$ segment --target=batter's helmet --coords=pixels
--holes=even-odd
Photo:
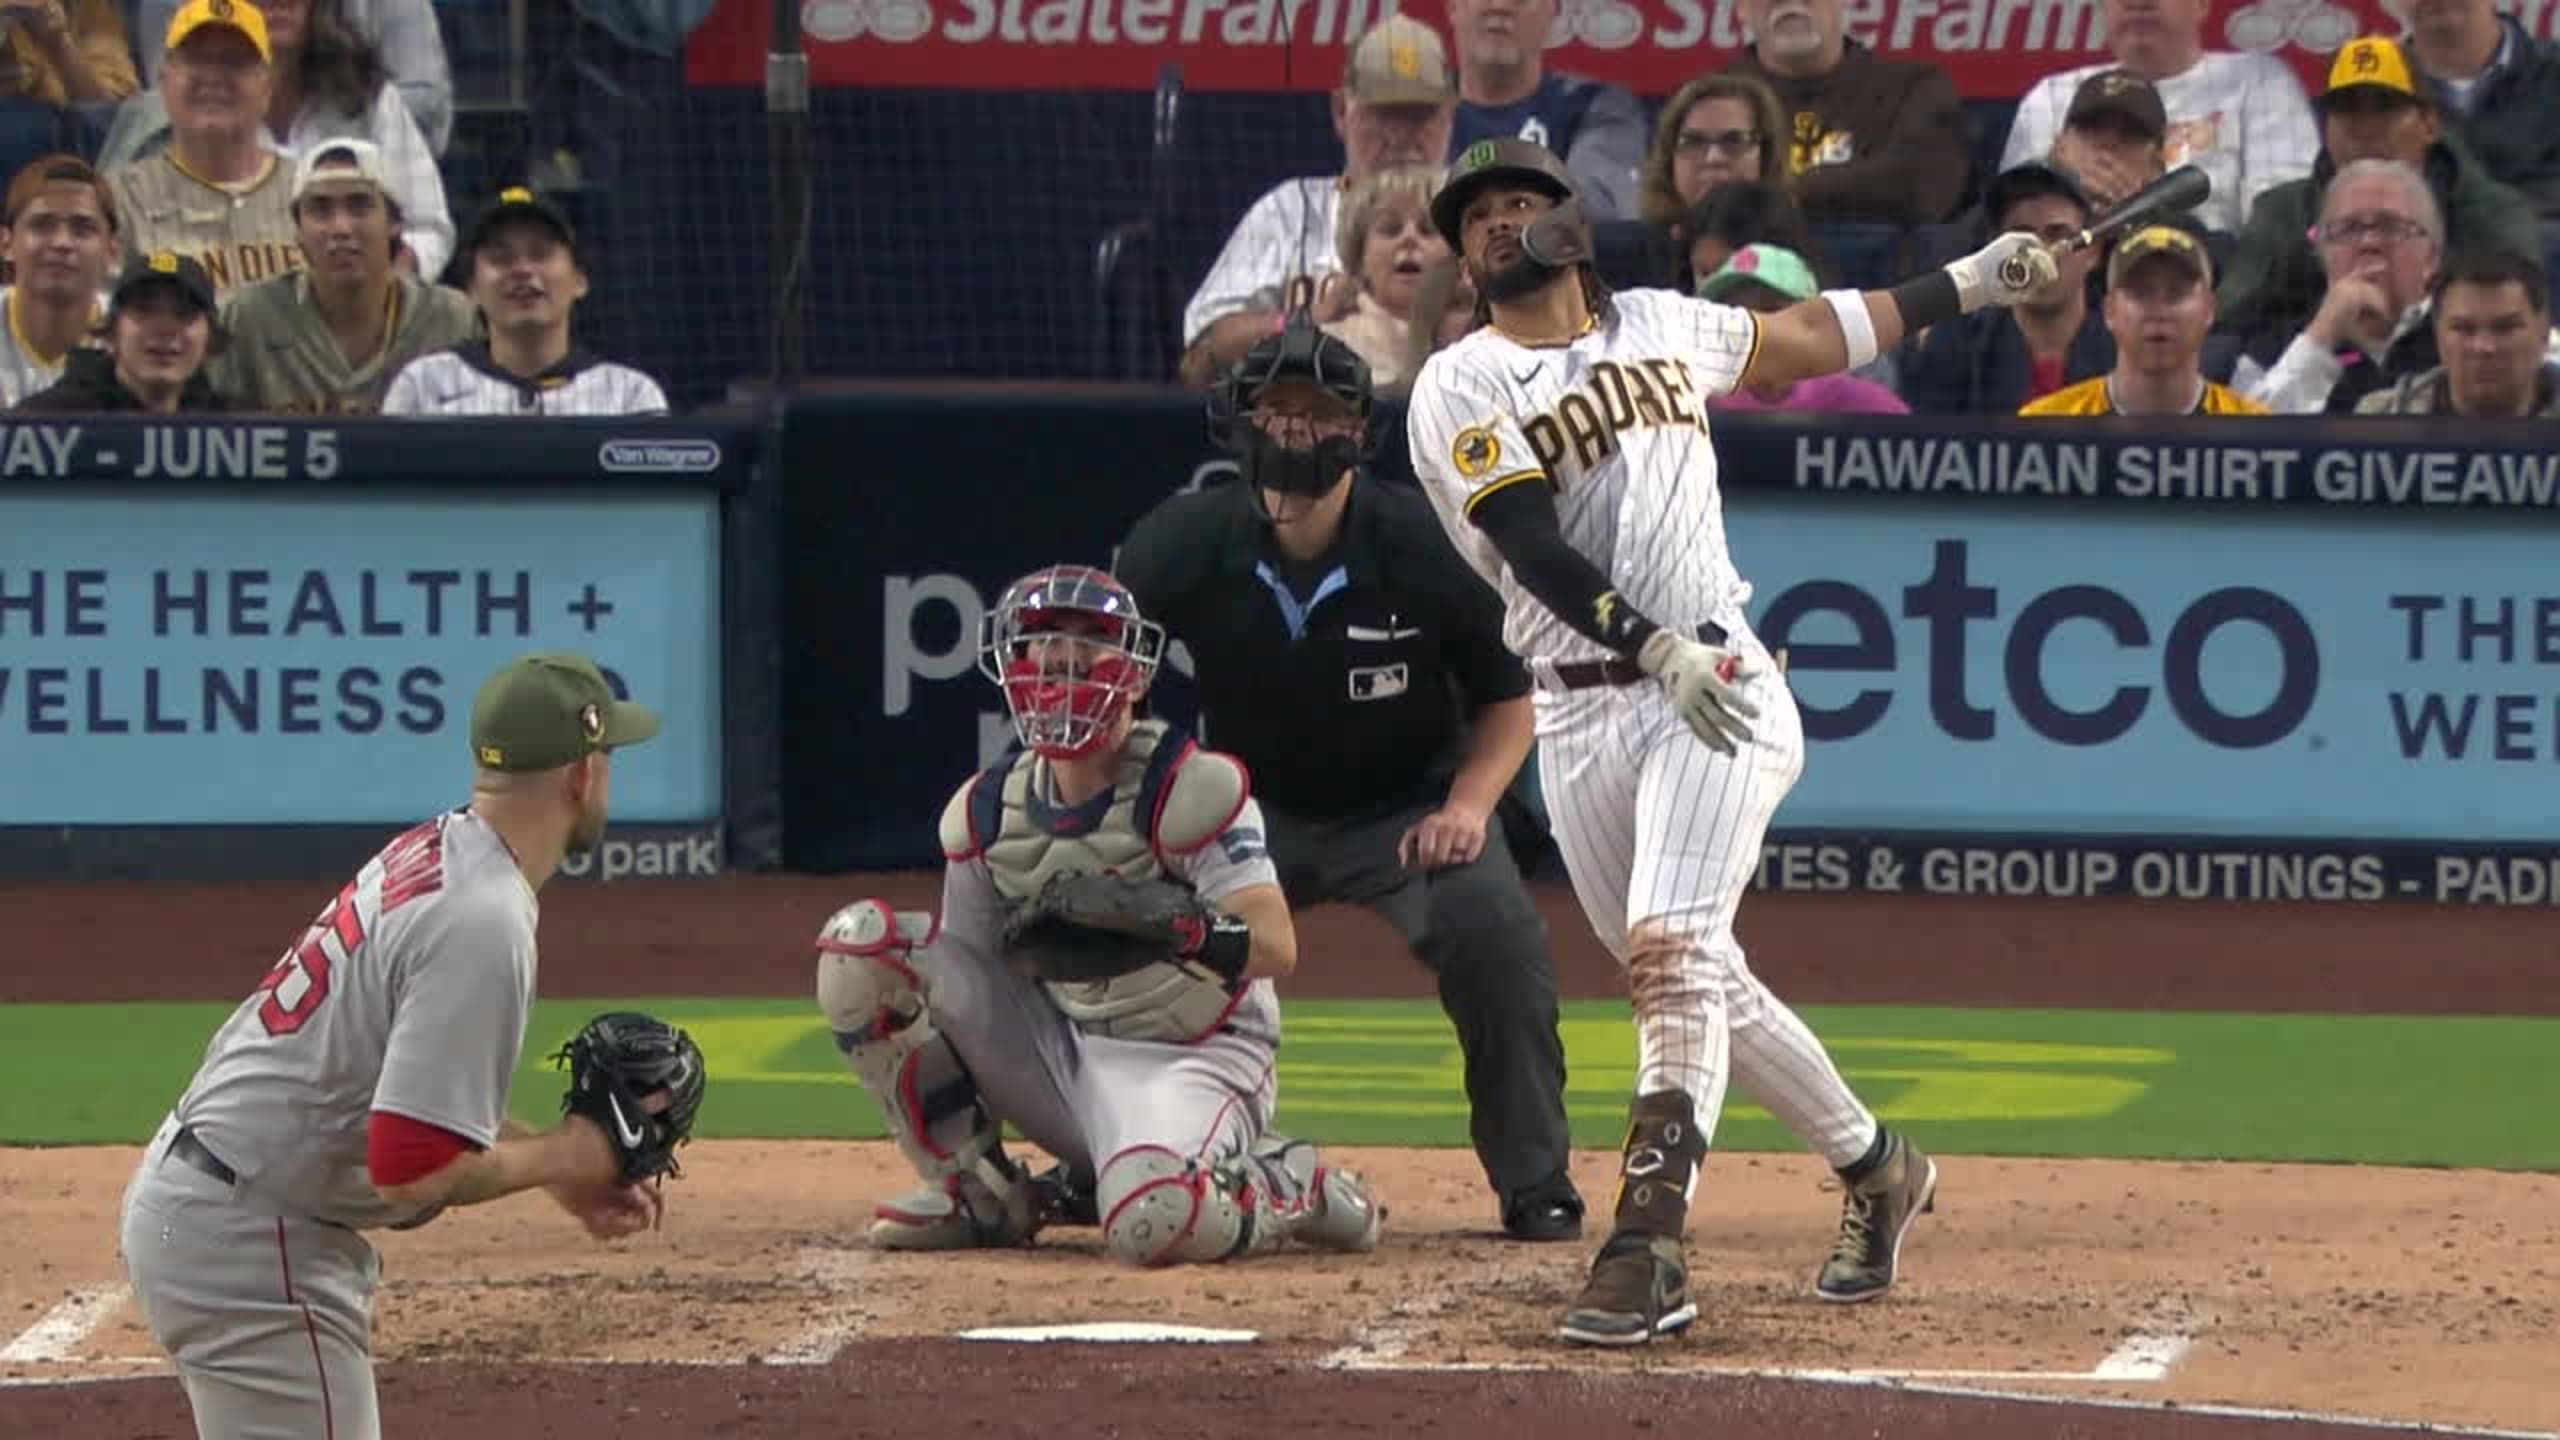
[[[1432,222],[1453,251],[1463,254],[1462,230],[1465,210],[1477,193],[1494,184],[1521,184],[1550,195],[1558,204],[1535,221],[1522,236],[1522,246],[1538,263],[1554,269],[1590,259],[1593,250],[1589,227],[1577,201],[1571,178],[1563,162],[1545,147],[1524,139],[1507,137],[1471,144],[1454,162],[1430,206]]]

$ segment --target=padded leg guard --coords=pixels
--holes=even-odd
[[[923,981],[912,963],[912,951],[932,938],[932,917],[921,912],[893,912],[877,899],[849,905],[830,918],[817,943],[816,997],[850,1069],[880,1105],[888,1131],[926,1185],[921,1191],[880,1207],[872,1239],[886,1248],[944,1249],[1018,1245],[1029,1241],[1038,1228],[1041,1208],[1024,1172],[1000,1152],[1000,1122],[986,1111],[964,1061],[932,1025]]]
[[[1353,1170],[1323,1164],[1312,1143],[1267,1133],[1248,1152],[1261,1197],[1257,1209],[1291,1241],[1317,1248],[1363,1254],[1376,1248],[1386,1214],[1364,1180]]]
[[[1122,1150],[1105,1162],[1098,1173],[1097,1198],[1108,1251],[1118,1260],[1145,1267],[1222,1261],[1276,1241],[1277,1230],[1261,1225],[1246,1199],[1247,1191],[1234,1178],[1195,1164],[1166,1147],[1148,1145]]]

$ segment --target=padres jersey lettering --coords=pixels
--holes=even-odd
[[[1458,549],[1505,599],[1505,642],[1523,658],[1599,659],[1611,653],[1562,623],[1511,577],[1491,543],[1466,517],[1484,497],[1510,484],[1540,482],[1553,486],[1564,537],[1615,579],[1622,600],[1665,625],[1690,625],[1711,619],[1736,631],[1749,590],[1728,558],[1705,402],[1734,388],[1755,353],[1760,329],[1754,313],[1658,290],[1615,295],[1614,317],[1562,346],[1528,347],[1486,327],[1429,359],[1416,381],[1407,426],[1414,470]]]
[[[225,186],[191,175],[167,149],[107,172],[106,180],[115,195],[127,259],[165,249],[195,258],[204,266],[219,298],[241,286],[303,269],[306,263],[290,208],[290,163],[275,156],[265,176],[246,186]]]

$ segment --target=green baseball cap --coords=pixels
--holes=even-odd
[[[642,742],[658,733],[659,720],[646,706],[616,698],[599,667],[587,657],[566,651],[521,655],[496,672],[481,686],[473,706],[470,741],[474,762],[483,769],[511,772],[541,771],[567,765],[597,751]]]
[[[1810,267],[1795,251],[1768,243],[1754,243],[1737,250],[1720,269],[1699,282],[1695,290],[1699,298],[1715,300],[1745,284],[1760,284],[1794,301],[1811,300],[1821,289]]]

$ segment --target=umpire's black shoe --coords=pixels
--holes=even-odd
[[[1569,1182],[1561,1180],[1517,1195],[1504,1207],[1503,1228],[1511,1238],[1528,1242],[1559,1242],[1579,1239],[1583,1232],[1584,1204]]]

